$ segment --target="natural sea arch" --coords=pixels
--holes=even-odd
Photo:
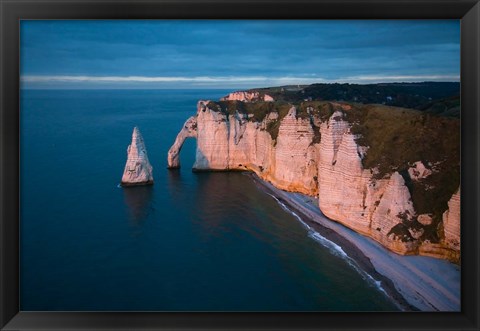
[[[180,153],[184,143],[187,138],[197,138],[197,116],[192,116],[185,122],[182,128],[179,133],[178,133],[174,143],[169,150],[167,160],[168,164],[168,168],[173,169],[180,168]]]

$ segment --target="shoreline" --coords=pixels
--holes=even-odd
[[[304,225],[335,245],[339,246],[344,253],[354,264],[348,262],[360,273],[365,273],[367,278],[378,286],[397,306],[401,311],[460,311],[460,267],[447,261],[431,257],[411,255],[407,256],[399,255],[390,251],[372,239],[362,235],[324,216],[318,206],[317,198],[298,193],[286,192],[261,179],[255,173],[247,173],[250,178],[266,193],[272,196],[279,204],[283,204],[287,210],[299,219]],[[441,279],[435,278],[435,275],[443,275]]]

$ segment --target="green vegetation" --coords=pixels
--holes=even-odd
[[[297,117],[307,118],[309,115],[305,116],[307,113],[307,109],[309,109],[311,115],[319,119],[323,122],[327,121],[334,112],[335,108],[331,102],[321,101],[305,101],[300,103],[297,107]]]
[[[318,119],[322,122],[327,121],[335,111],[334,107],[331,102],[321,101],[304,101],[296,106],[297,110],[297,118],[301,118],[305,119],[309,118],[314,132],[314,137],[311,144],[318,144],[321,140],[321,136],[320,129],[315,123],[314,119]]]
[[[253,89],[249,91],[254,91],[258,92],[263,95],[266,94],[272,96],[276,101],[297,102],[303,99],[300,94],[303,89],[308,87],[308,85],[288,85],[286,86],[273,87],[265,88]]]
[[[439,242],[439,241],[443,235],[443,231],[441,219],[433,220],[432,224],[428,225],[424,225],[418,222],[416,218],[412,219],[411,220],[411,216],[405,213],[401,213],[397,215],[402,221],[402,222],[396,225],[391,229],[387,235],[393,234],[399,239],[404,242],[413,241],[414,239],[408,229],[419,232],[419,231],[423,231],[423,234],[419,238],[420,241],[428,240],[433,243]]]
[[[435,101],[428,104],[422,107],[421,110],[428,113],[449,117],[453,117],[460,118],[460,96],[458,95],[453,97],[452,97]]]
[[[207,104],[208,108],[218,111],[219,111],[227,115],[233,115],[238,109],[239,113],[245,113],[247,112],[246,108],[247,104],[243,102],[237,101],[217,101],[215,102],[211,101]]]
[[[364,168],[370,169],[376,168],[380,171],[375,175],[376,179],[387,177],[396,170],[403,175],[412,197],[414,207],[418,214],[427,213],[433,213],[434,223],[438,223],[443,213],[448,207],[447,202],[459,187],[460,179],[460,123],[458,119],[436,116],[412,110],[374,105],[362,105],[345,112],[347,120],[352,124],[351,132],[359,135],[356,140],[359,145],[370,147],[362,161]],[[415,161],[420,161],[428,167],[433,168],[434,173],[426,178],[413,182],[408,175],[407,170]]]
[[[277,102],[275,103],[276,105],[275,110],[278,114],[278,118],[275,120],[271,121],[267,124],[266,131],[269,132],[274,142],[274,145],[276,145],[278,135],[281,122],[283,119],[288,113],[292,105],[285,102]]]
[[[247,103],[239,101],[218,101],[216,102],[210,102],[207,106],[211,109],[222,112],[226,115],[234,115],[237,110],[240,114],[254,115],[252,116],[248,116],[248,120],[254,122],[262,122],[270,112],[274,112],[278,113],[278,119],[267,122],[267,129],[275,143],[278,135],[281,120],[288,114],[288,112],[292,105],[284,101],[268,102],[261,101],[255,102],[249,102]]]
[[[414,238],[413,238],[408,230],[408,226],[403,223],[399,223],[392,228],[387,235],[388,237],[391,233],[395,235],[396,239],[400,240],[403,242],[409,242],[414,241]]]
[[[384,104],[393,106],[417,109],[422,109],[427,105],[437,100],[454,96],[460,94],[460,84],[457,82],[421,82],[419,83],[386,83],[359,85],[359,84],[313,84],[306,87],[297,93],[297,99],[313,98],[311,100],[323,100],[355,102],[366,104]]]
[[[272,102],[265,102],[263,101],[247,103],[240,101],[220,101],[212,102],[212,101],[207,105],[210,109],[214,109],[220,111],[226,115],[234,115],[236,111],[242,114],[253,114],[253,117],[249,117],[249,120],[259,122],[263,121],[266,116],[271,112],[276,111],[276,108],[280,106],[279,104]]]

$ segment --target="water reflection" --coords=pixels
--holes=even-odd
[[[182,178],[180,169],[169,169],[167,172],[167,187],[171,197],[174,201],[177,201],[182,198],[184,187],[184,182]]]
[[[144,222],[148,216],[152,213],[154,209],[153,204],[153,186],[149,185],[150,186],[139,186],[129,187],[123,188],[124,200],[128,210],[131,221],[136,224],[140,224]]]
[[[228,236],[232,233],[247,233],[256,237],[259,230],[257,207],[263,209],[259,204],[261,198],[249,178],[245,175],[241,173],[205,173],[201,172],[196,174],[198,192],[195,196],[192,206],[196,212],[197,225],[201,228],[200,232],[204,238]]]

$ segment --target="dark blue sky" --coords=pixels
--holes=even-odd
[[[458,81],[460,69],[460,20],[422,21],[379,20],[361,21],[196,21],[21,21],[21,68],[22,86],[30,88],[246,88],[292,84],[308,84],[316,82],[343,82],[360,83],[406,81]]]

